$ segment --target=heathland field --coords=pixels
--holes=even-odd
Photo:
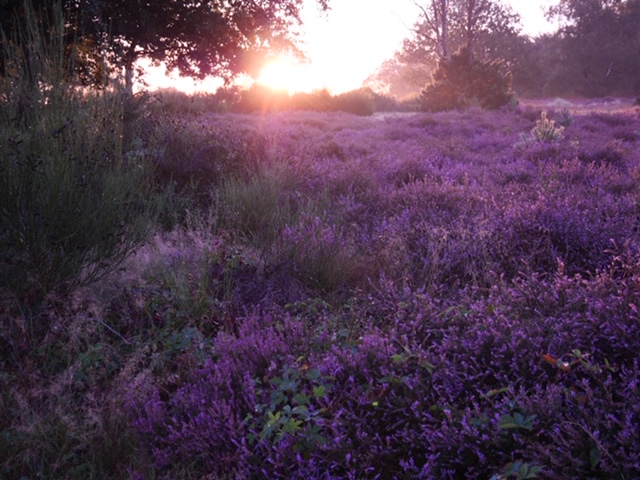
[[[3,478],[268,479],[635,479],[640,475],[640,115],[632,106],[606,111],[529,104],[488,112],[477,109],[439,113],[394,113],[364,117],[342,113],[284,112],[267,114],[165,113],[132,102],[89,109],[82,99],[72,107],[79,114],[8,128],[2,134],[4,180],[0,181],[6,251],[0,258],[0,471]],[[121,116],[103,115],[115,107],[125,109]],[[115,145],[103,143],[106,133],[119,140]]]

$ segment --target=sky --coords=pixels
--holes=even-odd
[[[384,60],[391,58],[401,46],[404,39],[409,36],[411,27],[419,16],[420,11],[412,0],[330,0],[331,11],[320,14],[314,0],[306,0],[302,15],[304,26],[301,46],[309,59],[309,63],[301,66],[285,59],[265,69],[260,81],[271,86],[294,91],[310,91],[325,88],[334,94],[359,88],[367,77],[374,73]],[[541,8],[554,4],[558,0],[506,0],[521,17],[523,33],[533,36],[554,30],[554,26],[548,23]],[[211,81],[199,83],[173,76],[167,77],[162,70],[153,70],[146,80],[151,88],[173,87],[190,92],[214,89],[218,85]]]

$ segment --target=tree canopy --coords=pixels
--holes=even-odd
[[[369,84],[382,86],[384,91],[401,96],[417,91],[427,83],[442,61],[448,61],[454,53],[463,48],[469,57],[469,63],[473,63],[476,57],[485,60],[505,59],[509,68],[515,62],[516,52],[513,47],[519,31],[519,16],[499,0],[415,0],[415,4],[420,9],[420,16],[412,30],[412,35],[405,40],[401,50],[397,52],[393,60],[383,64],[377,73],[369,78]]]
[[[431,0],[427,2],[415,2],[422,14],[413,29],[413,35],[404,42],[403,53],[406,57],[427,56],[434,60],[439,60],[448,58],[460,48],[465,47],[472,58],[475,54],[478,45],[482,51],[483,38],[492,35],[501,35],[514,33],[518,31],[519,16],[499,0]]]
[[[165,62],[168,69],[177,68],[182,75],[201,79],[210,75],[228,80],[241,73],[255,73],[260,66],[259,60],[280,51],[297,52],[295,41],[295,27],[301,23],[300,13],[304,0],[67,0],[62,0],[62,7],[69,18],[69,26],[74,32],[75,40],[81,39],[96,48],[107,49],[112,61],[126,70],[127,86],[131,87],[133,68],[139,58],[146,57],[155,62]],[[5,32],[18,29],[22,1],[0,0],[0,25]],[[46,14],[53,6],[53,2],[32,0],[36,11]],[[328,9],[328,0],[317,0],[318,7],[323,11]]]
[[[619,94],[638,93],[640,89],[640,25],[640,0],[561,0],[558,4],[549,10],[549,15],[562,19],[562,26],[556,38],[556,46],[558,54],[553,70],[557,78],[572,79],[564,83],[563,87],[572,87],[575,93],[588,97]]]
[[[461,48],[466,48],[472,60],[488,61],[501,60],[512,75],[513,86],[518,95],[530,97],[543,96],[571,96],[594,97],[614,95],[623,96],[640,96],[640,0],[561,0],[547,9],[548,18],[558,21],[559,29],[555,32],[533,37],[520,33],[518,16],[500,0],[414,0],[421,11],[421,16],[412,33],[391,61],[385,62],[368,83],[390,93],[402,92],[400,96],[418,92],[414,73],[418,71],[426,84],[443,59],[449,58]]]

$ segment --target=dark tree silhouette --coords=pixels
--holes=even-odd
[[[74,38],[91,39],[86,43],[103,49],[107,48],[113,62],[125,69],[127,87],[131,89],[134,65],[139,58],[147,57],[156,62],[165,62],[169,69],[177,68],[182,75],[201,79],[210,75],[230,79],[241,73],[255,73],[260,67],[259,60],[276,52],[288,51],[297,52],[294,28],[301,23],[300,16],[303,0],[62,0],[62,5],[70,20],[69,25],[74,31]],[[20,18],[22,0],[0,0],[0,24],[5,32],[17,28],[13,19]],[[35,10],[44,13],[52,8],[54,2],[34,0]],[[328,0],[317,0],[319,9],[328,10]]]
[[[562,61],[558,64],[554,81],[556,89],[563,94],[577,94],[588,97],[636,94],[640,93],[640,57],[638,53],[640,46],[640,0],[562,0],[548,13],[562,21],[562,26],[558,35],[559,57]]]
[[[464,46],[472,61],[479,46],[482,51],[482,39],[488,35],[509,34],[516,32],[520,17],[499,0],[430,0],[429,2],[419,1],[413,2],[421,9],[421,15],[413,30],[414,35],[405,41],[403,48],[403,56],[408,60],[413,59],[417,60],[421,57],[430,61],[426,63],[450,58],[451,54]]]

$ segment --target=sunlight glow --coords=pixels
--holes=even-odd
[[[318,15],[316,0],[304,0],[301,15],[304,25],[300,33],[301,49],[310,61],[303,63],[294,58],[284,57],[265,66],[257,81],[272,88],[285,90],[289,92],[308,92],[327,88],[333,95],[360,88],[368,76],[374,73],[384,60],[391,58],[402,45],[402,41],[411,34],[412,26],[420,12],[413,0],[398,0],[392,3],[385,0],[350,0],[346,2],[331,0],[331,10],[325,15]],[[560,0],[506,0],[521,16],[525,34],[534,35],[551,31],[558,26],[550,23],[544,17],[541,8],[556,4]],[[214,91],[220,84],[212,79],[197,83],[157,69],[151,68],[145,78],[151,89],[170,87],[189,92],[200,91]]]
[[[267,64],[261,71],[256,82],[265,86],[278,90],[285,90],[290,94],[296,92],[305,91],[311,87],[312,82],[310,76],[310,70],[308,65],[298,63],[294,60],[289,58],[280,58]]]

